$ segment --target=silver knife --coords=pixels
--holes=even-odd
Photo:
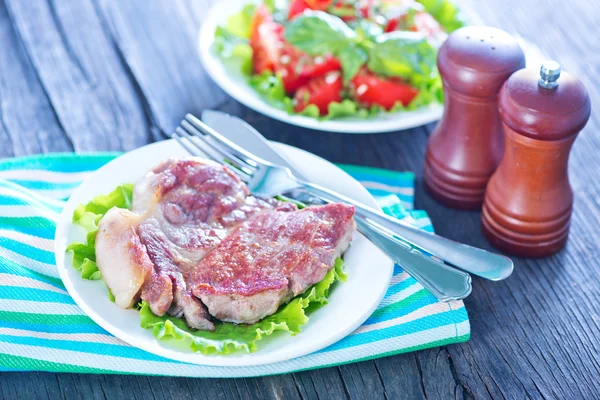
[[[471,291],[471,279],[469,275],[450,266],[435,261],[417,251],[407,244],[386,234],[384,230],[379,230],[369,225],[366,221],[357,219],[356,221],[360,231],[370,240],[395,261],[404,267],[406,271],[416,279],[439,299],[444,301],[461,299],[469,295]],[[249,152],[267,161],[290,168],[295,175],[300,177],[298,170],[291,162],[272,148],[270,143],[257,131],[241,119],[219,111],[207,110],[202,113],[202,121],[230,140],[239,145]]]

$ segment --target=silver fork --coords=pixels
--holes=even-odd
[[[292,189],[304,189],[296,185],[291,185],[286,173],[284,180],[278,177],[269,176],[270,172],[264,167],[273,167],[275,172],[282,170],[240,149],[228,146],[234,145],[224,138],[225,142],[221,142],[211,135],[203,135],[199,128],[209,128],[195,118],[184,122],[172,135],[190,154],[210,158],[226,166],[246,183],[253,194],[263,197],[269,197],[286,192]],[[412,276],[440,300],[445,301],[461,299],[469,295],[471,291],[471,279],[469,275],[450,266],[437,262],[431,258],[424,255],[405,243],[390,235],[383,229],[377,229],[369,225],[365,217],[357,214],[356,219],[359,230],[370,240],[387,254],[394,261],[402,266]],[[316,196],[330,202],[339,200],[321,196]],[[270,179],[271,183],[266,182]]]

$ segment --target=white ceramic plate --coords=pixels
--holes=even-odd
[[[63,211],[58,224],[55,240],[55,255],[60,275],[67,289],[79,307],[104,329],[126,342],[149,352],[172,359],[191,363],[220,366],[242,366],[263,364],[286,360],[308,354],[321,349],[341,339],[353,331],[369,317],[380,302],[389,284],[393,270],[393,262],[363,236],[356,232],[351,246],[345,255],[345,268],[349,275],[347,282],[337,284],[331,292],[329,304],[311,314],[309,322],[297,336],[279,335],[261,344],[255,353],[224,356],[207,356],[177,349],[162,341],[156,340],[150,331],[140,328],[138,312],[132,309],[124,310],[109,301],[103,281],[85,281],[71,265],[71,256],[64,256],[67,245],[74,241],[82,241],[84,235],[81,228],[70,223],[76,205],[87,202],[97,195],[108,193],[120,184],[136,181],[159,162],[169,157],[187,156],[186,152],[174,141],[163,141],[143,147],[118,157],[91,175],[75,190]],[[296,148],[277,143],[276,148],[287,156],[307,178],[373,207],[378,206],[368,192],[354,179],[332,164],[312,154]]]
[[[205,68],[213,80],[228,94],[245,105],[263,114],[282,121],[307,128],[334,132],[349,133],[377,133],[407,129],[423,125],[440,119],[443,112],[443,105],[435,104],[413,111],[404,111],[388,114],[381,114],[370,119],[350,118],[337,119],[328,121],[321,121],[308,117],[289,114],[268,104],[247,84],[246,79],[238,69],[226,67],[221,61],[216,52],[214,44],[214,33],[217,26],[225,24],[229,16],[238,12],[247,4],[257,0],[229,0],[216,2],[204,18],[204,23],[200,30],[198,49],[200,56]]]

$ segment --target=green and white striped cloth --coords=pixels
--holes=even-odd
[[[33,370],[61,372],[143,374],[200,377],[242,377],[277,374],[324,367],[370,359],[468,340],[470,333],[468,316],[462,302],[440,303],[399,267],[395,267],[393,279],[383,301],[371,317],[352,334],[323,350],[295,359],[268,365],[245,367],[218,367],[195,365],[172,361],[137,349],[114,337],[97,325],[78,308],[63,286],[56,269],[53,252],[53,240],[56,221],[70,193],[89,174],[118,155],[102,153],[85,155],[59,154],[0,160],[0,371]],[[370,168],[342,165],[344,169],[367,187],[378,199],[386,212],[399,218],[405,218],[426,230],[433,229],[425,211],[412,211],[414,177],[412,173],[401,173]]]

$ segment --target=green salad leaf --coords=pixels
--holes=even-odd
[[[322,281],[314,285],[288,303],[281,306],[277,312],[252,325],[217,322],[215,332],[199,331],[189,328],[183,319],[166,315],[161,317],[154,315],[146,302],[140,302],[140,323],[143,328],[152,330],[154,336],[159,340],[174,340],[186,348],[205,354],[230,354],[237,351],[253,352],[257,350],[257,343],[279,331],[285,331],[293,335],[301,332],[301,327],[307,323],[309,318],[307,314],[327,304],[329,292],[332,284],[337,281],[345,281],[347,276],[343,269],[343,260],[339,257],[335,262],[334,268],[327,273]],[[73,215],[73,223],[78,224],[87,231],[85,243],[78,242],[70,244],[65,251],[73,253],[73,265],[81,274],[82,278],[93,280],[102,279],[101,274],[96,265],[95,239],[100,219],[113,207],[131,209],[133,190],[133,183],[119,186],[109,194],[97,196],[91,201],[77,207]],[[300,209],[306,206],[302,203],[279,195],[278,200],[294,202]],[[107,297],[114,303],[114,296],[108,288]]]
[[[379,36],[369,53],[369,60],[367,65],[370,70],[380,75],[392,77],[399,77],[407,80],[418,87],[425,81],[431,78],[432,74],[437,73],[436,64],[436,51],[430,43],[421,35],[417,33],[398,31],[397,32],[387,33]]]
[[[233,14],[229,17],[225,26],[225,30],[230,33],[240,38],[247,39],[250,37],[251,26],[252,20],[256,10],[256,6],[253,4],[247,4],[240,12]]]
[[[218,53],[222,60],[238,64],[240,69],[244,75],[252,75],[252,49],[248,43],[248,41],[237,36],[232,33],[225,28],[221,27],[217,27],[215,34],[215,43]]]
[[[423,6],[425,10],[433,16],[437,20],[447,33],[450,33],[466,25],[465,20],[458,7],[449,0],[415,0]]]
[[[257,342],[279,331],[284,331],[294,335],[301,332],[301,327],[307,323],[309,319],[307,314],[327,304],[327,298],[332,284],[336,281],[345,281],[347,276],[343,270],[343,262],[339,257],[335,263],[335,267],[327,273],[324,279],[287,304],[282,306],[275,314],[271,315],[252,325],[217,322],[213,332],[192,330],[188,327],[183,319],[166,316],[158,317],[152,313],[147,303],[143,302],[140,310],[141,326],[146,329],[152,329],[153,335],[159,340],[174,340],[196,352],[207,354],[230,354],[238,351],[253,352],[257,350]]]
[[[132,202],[133,184],[118,185],[118,187],[107,195],[101,195],[96,197],[91,201],[84,205],[80,205],[75,209],[72,220],[73,223],[79,225],[87,231],[85,242],[76,242],[72,243],[67,247],[66,252],[72,253],[73,259],[72,263],[73,267],[81,273],[82,278],[92,280],[96,280],[101,278],[101,273],[98,269],[96,264],[95,245],[95,239],[98,228],[98,223],[108,210],[114,207],[130,209]]]
[[[225,26],[218,26],[215,31],[215,44],[217,52],[223,61],[231,62],[240,68],[241,72],[248,76],[252,74],[252,50],[248,41],[250,34],[252,19],[256,9],[255,4],[248,4],[239,12],[234,14],[229,17]]]
[[[286,93],[280,76],[271,73],[266,71],[261,74],[251,76],[249,79],[249,83],[268,103],[289,113],[293,113],[293,107],[292,100]]]

